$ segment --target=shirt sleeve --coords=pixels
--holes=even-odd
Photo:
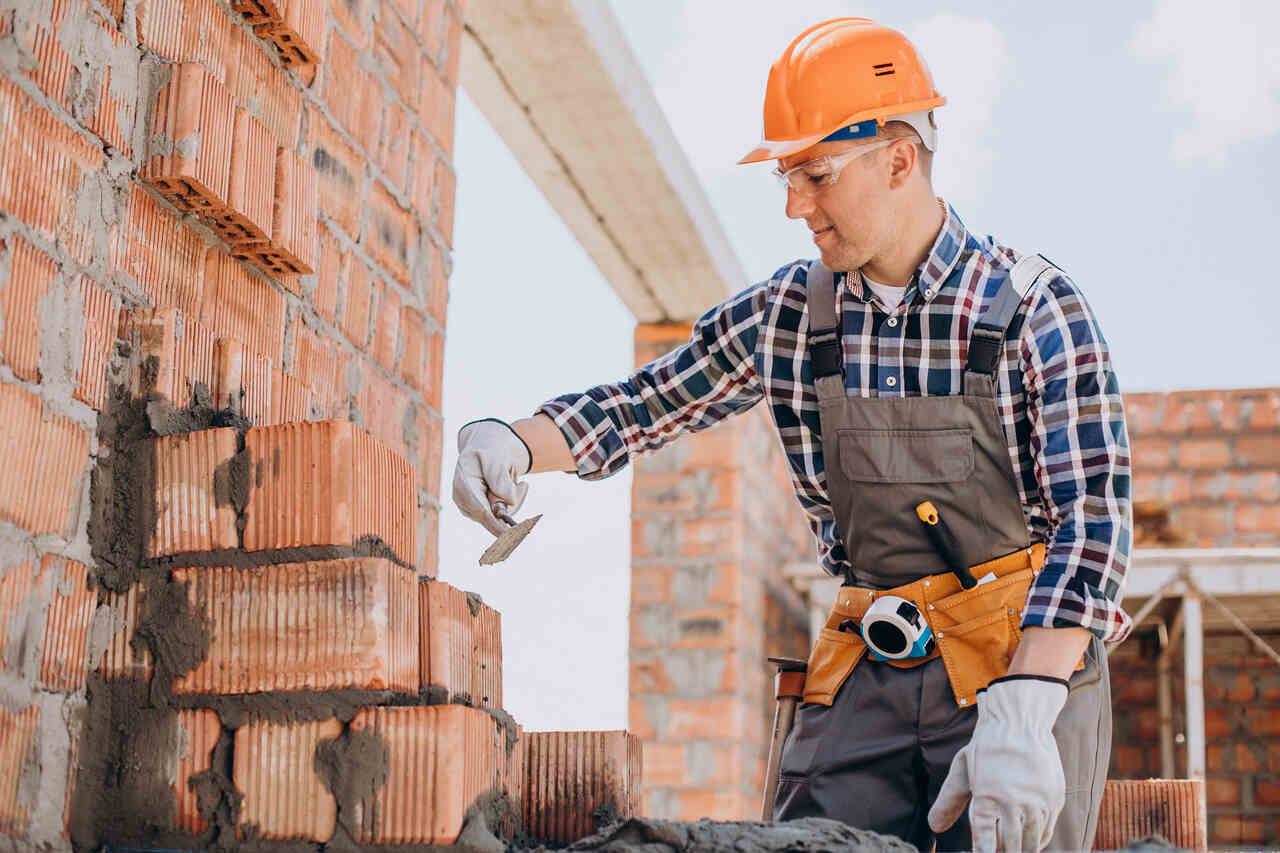
[[[535,412],[549,415],[565,437],[574,458],[578,477],[585,480],[603,479],[620,471],[633,457],[657,449],[684,432],[703,430],[732,415],[749,409],[763,397],[763,386],[758,376],[754,356],[769,289],[767,281],[751,287],[705,313],[693,325],[689,342],[640,368],[621,382],[599,385],[582,392],[559,396],[542,404]]]
[[[1035,477],[1051,531],[1045,564],[1030,591],[1022,622],[1022,626],[1085,627],[1107,642],[1119,642],[1131,631],[1131,620],[1119,604],[1132,541],[1130,494],[1130,453],[1121,395],[1106,344],[1092,312],[1074,283],[1058,274],[1038,290],[1020,340]]]

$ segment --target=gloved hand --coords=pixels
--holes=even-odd
[[[467,423],[458,432],[458,458],[453,479],[453,501],[464,515],[479,523],[496,536],[510,528],[493,514],[491,503],[495,498],[506,504],[506,514],[513,515],[523,503],[528,491],[528,483],[518,483],[516,478],[532,467],[532,453],[522,438],[506,423],[498,419],[488,418]]]
[[[1047,847],[1065,799],[1065,778],[1052,728],[1069,695],[1067,681],[1046,676],[1018,674],[996,679],[978,694],[978,719],[970,742],[956,755],[928,816],[929,827],[940,834],[958,820],[971,796],[970,813],[973,851],[1023,851],[1035,853]]]

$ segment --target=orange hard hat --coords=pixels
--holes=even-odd
[[[934,149],[935,129],[930,110],[947,102],[935,89],[929,69],[912,44],[901,33],[865,18],[838,18],[812,26],[792,41],[770,70],[764,102],[764,140],[738,163],[751,163],[787,156],[829,139],[853,139],[875,137],[878,127],[891,118],[906,121],[917,129],[929,150]]]

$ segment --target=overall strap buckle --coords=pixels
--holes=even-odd
[[[836,326],[812,331],[808,339],[811,363],[815,380],[827,376],[843,374],[843,358],[839,330]]]

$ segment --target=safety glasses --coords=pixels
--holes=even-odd
[[[799,164],[785,171],[775,168],[772,173],[784,187],[789,187],[799,195],[809,197],[815,196],[824,189],[837,183],[843,169],[854,160],[871,152],[887,146],[904,137],[884,139],[837,154],[818,157]]]

